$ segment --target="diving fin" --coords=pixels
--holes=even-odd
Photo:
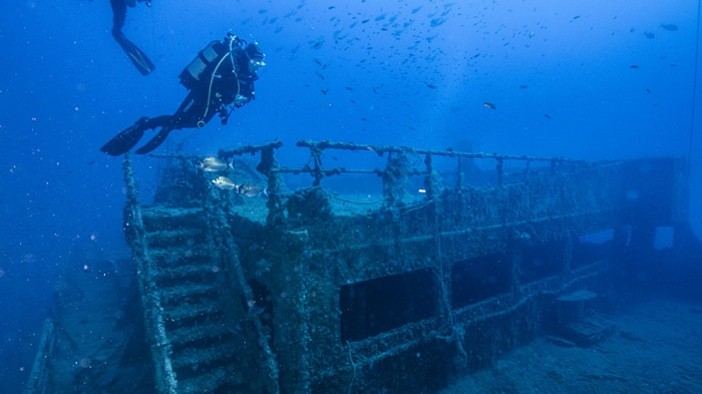
[[[140,154],[145,154],[149,153],[159,147],[165,140],[169,134],[173,129],[169,128],[162,128],[150,141],[137,150],[136,149],[135,153]]]
[[[155,69],[155,66],[145,53],[133,43],[128,39],[122,35],[116,39],[120,45],[126,53],[131,61],[142,75],[146,76]]]
[[[101,151],[113,156],[118,156],[127,152],[138,143],[144,133],[145,128],[144,123],[147,117],[142,118],[133,125],[118,134],[100,148]]]

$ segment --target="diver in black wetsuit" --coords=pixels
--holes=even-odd
[[[161,128],[159,132],[146,144],[137,150],[137,154],[149,153],[161,145],[171,131],[184,128],[202,128],[218,113],[223,124],[226,124],[229,116],[234,109],[242,106],[255,98],[254,83],[258,78],[256,71],[265,65],[264,56],[256,42],[249,43],[229,33],[222,41],[213,41],[200,51],[196,57],[180,74],[180,81],[188,90],[188,94],[173,115],[164,115],[151,118],[143,117],[130,127],[117,135],[100,148],[102,152],[115,156],[125,153],[137,144],[147,129]]]
[[[127,7],[135,7],[137,0],[111,0],[110,1],[113,13],[113,22],[112,35],[126,53],[131,61],[142,75],[147,75],[155,69],[154,65],[145,53],[142,51],[121,32],[125,22]],[[140,2],[146,2],[146,6],[151,6],[151,0],[138,0]]]

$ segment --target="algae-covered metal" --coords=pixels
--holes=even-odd
[[[608,282],[605,273],[617,269],[619,255],[657,226],[677,226],[685,222],[687,202],[685,164],[680,159],[670,158],[608,162],[590,162],[551,158],[301,140],[297,146],[310,152],[307,164],[300,168],[282,167],[275,158],[280,142],[219,152],[218,159],[231,164],[218,171],[202,171],[198,157],[161,156],[168,164],[152,204],[142,204],[137,195],[136,182],[128,160],[124,163],[127,188],[125,227],[136,265],[146,342],[152,356],[153,386],[162,392],[410,392],[439,389],[453,378],[488,364],[501,354],[529,341],[541,332],[544,313],[559,296],[580,289],[596,292]],[[374,168],[362,167],[363,158],[348,165],[327,166],[334,151],[380,159],[385,165]],[[238,184],[258,185],[264,192],[244,195],[215,187],[211,179],[224,175]],[[288,187],[303,175],[312,177],[308,187]],[[607,242],[590,242],[588,236],[610,232]],[[250,155],[257,159],[255,172],[243,160]],[[374,181],[378,186],[375,192],[358,191]],[[336,179],[348,178],[339,192],[333,186]]]

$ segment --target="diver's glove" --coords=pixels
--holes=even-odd
[[[240,107],[247,103],[249,100],[249,98],[240,94],[237,94],[234,99],[234,104],[236,107]]]

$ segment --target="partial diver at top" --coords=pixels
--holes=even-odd
[[[154,71],[155,67],[153,63],[143,51],[132,42],[123,34],[122,29],[125,23],[127,7],[135,7],[137,1],[141,2],[145,2],[148,7],[151,7],[151,0],[110,0],[113,14],[113,20],[112,35],[128,56],[130,60],[135,66],[141,74],[145,76]]]
[[[114,156],[126,153],[137,144],[147,129],[160,128],[159,132],[147,143],[137,150],[136,154],[145,154],[151,152],[163,143],[171,131],[186,128],[202,128],[217,114],[221,117],[222,124],[226,124],[233,109],[239,108],[255,98],[254,83],[258,78],[256,71],[265,65],[264,59],[265,55],[259,48],[258,43],[254,42],[250,43],[232,34],[227,34],[223,40],[210,42],[180,74],[180,81],[188,90],[188,94],[173,115],[164,115],[150,118],[142,117],[135,124],[118,134],[101,147],[101,151]]]

